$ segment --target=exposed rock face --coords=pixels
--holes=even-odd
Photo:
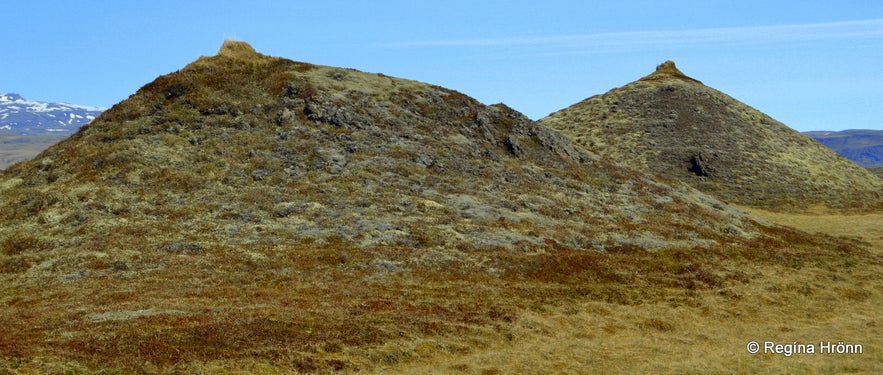
[[[690,159],[691,166],[690,171],[701,177],[712,176],[715,172],[714,161],[713,163],[712,157],[706,155],[700,152],[699,154],[693,155]],[[715,159],[717,154],[714,154]]]
[[[594,96],[542,119],[540,123],[568,134],[579,143],[606,156],[643,171],[666,173],[726,201],[753,206],[786,209],[818,204],[846,208],[883,208],[880,181],[865,170],[807,137],[762,113],[680,72],[672,61],[659,65],[655,72],[634,82],[601,95]]]

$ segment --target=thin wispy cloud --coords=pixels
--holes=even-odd
[[[631,49],[654,46],[713,45],[773,43],[834,39],[875,38],[883,37],[883,18],[840,22],[782,25],[674,30],[621,32],[531,37],[460,39],[448,40],[410,41],[383,44],[382,46],[393,48],[425,47],[519,46],[539,46],[551,48],[602,48]]]

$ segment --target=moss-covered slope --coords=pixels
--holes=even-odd
[[[876,209],[883,207],[883,184],[864,169],[820,144],[751,107],[682,73],[669,61],[659,66],[655,72],[634,82],[590,98],[554,113],[540,121],[544,125],[562,131],[577,142],[613,160],[645,171],[666,173],[725,201],[754,206],[783,209],[790,209],[822,204],[837,208]]]

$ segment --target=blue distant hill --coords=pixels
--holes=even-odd
[[[883,130],[847,130],[843,131],[813,131],[804,133],[849,159],[866,168],[879,168],[883,167]]]
[[[9,93],[0,95],[0,132],[23,135],[32,135],[52,133],[67,134],[73,133],[96,118],[105,109],[101,108],[64,103],[53,103],[28,100],[17,94]]]

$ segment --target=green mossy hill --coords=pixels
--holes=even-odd
[[[10,224],[2,233],[33,226],[74,247],[90,247],[97,240],[116,248],[158,248],[178,242],[251,246],[257,242],[272,246],[295,240],[340,240],[364,246],[390,245],[415,247],[540,249],[555,246],[600,250],[628,246],[651,249],[727,241],[733,233],[753,232],[738,213],[685,187],[624,169],[574,145],[563,136],[537,124],[504,105],[485,106],[461,93],[422,83],[346,69],[313,65],[259,55],[245,43],[227,42],[216,57],[204,57],[176,72],[158,78],[67,140],[47,150],[32,161],[13,166],[4,175],[2,195],[3,219]],[[141,245],[121,234],[133,231],[145,234]]]
[[[580,144],[610,159],[644,171],[666,173],[722,200],[745,205],[786,210],[822,204],[833,208],[856,209],[878,209],[883,207],[883,184],[861,167],[761,112],[680,72],[672,61],[668,61],[658,66],[655,72],[637,81],[590,98],[554,113],[540,121],[544,125],[563,132]]]

